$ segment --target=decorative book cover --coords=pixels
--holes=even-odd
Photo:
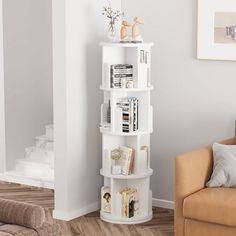
[[[115,149],[111,151],[112,167],[112,174],[116,174],[129,175],[131,174],[134,166],[135,154],[135,150],[132,148],[131,148],[124,146],[120,146],[119,149]],[[113,170],[118,170],[118,168],[114,168],[115,166],[118,167],[119,165],[120,169],[120,172],[116,172]]]
[[[125,64],[118,64],[116,65],[111,65],[110,68],[110,87],[113,88],[132,88],[133,86],[133,65]]]
[[[124,218],[131,218],[137,216],[139,213],[139,200],[138,193],[137,189],[127,187],[117,192],[116,197],[116,204],[117,212],[118,216],[120,216]]]
[[[102,187],[101,194],[101,201],[102,211],[109,213],[111,213],[111,195],[110,188],[108,187]]]

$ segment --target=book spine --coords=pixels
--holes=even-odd
[[[121,193],[119,192],[117,192],[116,195],[116,203],[115,207],[116,211],[116,215],[120,217],[123,216],[123,197]]]
[[[124,190],[122,193],[122,203],[123,207],[122,216],[125,218],[127,218],[128,209],[127,208],[127,190]]]
[[[131,99],[130,102],[130,132],[134,131],[133,130],[134,116],[134,112],[133,99]]]
[[[128,170],[128,175],[131,175],[132,173],[132,172],[134,165],[135,151],[133,148],[131,154],[130,162]]]
[[[114,78],[131,78],[134,76],[131,74],[112,74],[111,77]]]
[[[111,65],[111,68],[114,69],[132,69],[133,67],[133,65],[127,64],[117,64],[115,65]]]
[[[133,74],[133,69],[111,69],[114,74],[127,74],[128,73]]]
[[[135,190],[134,197],[134,217],[139,215],[139,199],[138,192],[139,191]]]

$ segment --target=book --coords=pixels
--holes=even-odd
[[[121,158],[122,166],[121,164],[122,168],[121,173],[124,175],[130,175],[131,173],[131,168],[132,170],[131,166],[133,162],[134,156],[134,150],[131,148],[126,147],[124,146],[120,146]]]
[[[101,205],[102,207],[101,206],[102,211],[109,213],[111,212],[111,195],[110,188],[105,186],[103,188],[102,186],[101,193]]]
[[[117,173],[119,174],[126,175],[131,175],[134,167],[135,155],[135,150],[132,148],[124,146],[121,146],[117,149],[115,149],[111,151],[112,166],[112,170],[115,170],[118,169],[114,167],[118,165],[121,169],[121,173]],[[117,174],[113,171],[112,171],[112,174]]]
[[[140,50],[140,64],[148,64],[149,54],[149,52],[144,50]]]
[[[126,97],[128,98],[124,98],[120,99],[117,103],[117,106],[121,108],[122,110],[122,131],[127,133],[130,132],[137,131],[138,129],[138,98],[132,97]]]
[[[133,87],[130,85],[133,85],[133,65],[125,64],[118,64],[114,65],[110,65],[110,87],[113,88],[128,88]]]
[[[132,70],[133,66],[129,64],[114,64],[116,65],[111,65],[111,68],[116,69],[126,69],[131,68]]]
[[[123,189],[116,193],[116,211],[118,215],[118,216],[122,216],[124,218],[131,218],[137,216],[139,213],[139,202],[138,193],[137,189],[133,188],[129,188],[127,187]]]
[[[121,192],[122,191],[119,191],[115,193],[115,212],[116,216],[121,217],[123,216],[123,196]]]

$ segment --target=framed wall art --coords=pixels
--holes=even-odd
[[[236,0],[198,0],[198,38],[197,55],[198,59],[221,60],[229,60],[233,61],[236,60]]]

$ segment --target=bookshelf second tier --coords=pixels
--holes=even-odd
[[[113,223],[122,223],[127,224],[142,223],[148,221],[152,218],[152,192],[150,189],[150,177],[153,172],[150,166],[150,135],[153,130],[153,109],[150,103],[150,95],[152,89],[150,71],[151,73],[151,43],[134,44],[132,43],[101,43],[102,49],[103,76],[101,88],[104,93],[104,101],[101,107],[101,117],[100,130],[103,136],[103,165],[100,172],[104,179],[104,185],[101,190],[101,218],[105,221]]]

